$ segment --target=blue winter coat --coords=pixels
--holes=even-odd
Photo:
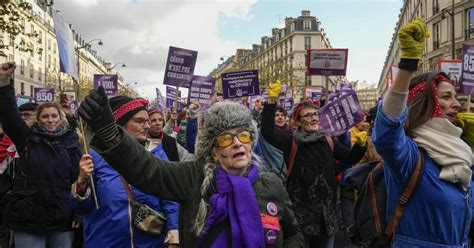
[[[405,209],[404,215],[399,224],[394,237],[393,247],[467,247],[467,240],[471,219],[473,203],[472,198],[472,182],[467,194],[460,185],[439,179],[440,167],[423,151],[425,164],[421,180]],[[384,160],[384,173],[388,196],[387,209],[387,219],[391,217],[400,196],[400,191],[407,182],[416,166],[419,154],[417,144],[410,138],[405,135],[403,124],[407,117],[407,109],[399,118],[391,119],[383,113],[380,106],[378,112],[372,137],[377,151]]]
[[[96,151],[90,149],[90,153],[94,164],[94,171],[93,175],[99,207],[98,211],[95,208],[92,195],[82,202],[78,202],[71,194],[70,201],[74,209],[83,214],[84,236],[85,247],[131,247],[131,240],[127,192],[117,171],[110,166]],[[154,236],[144,233],[133,226],[133,235],[134,247],[164,247],[163,242],[168,230],[174,229],[178,229],[178,206],[175,202],[162,200],[157,198],[143,193],[131,186],[132,192],[137,201],[150,207],[167,215],[167,223],[164,232],[159,236]],[[168,159],[161,145],[151,151],[154,155],[162,159]]]
[[[188,151],[189,152],[194,154],[194,152],[196,140],[198,126],[197,119],[188,119],[186,130],[186,148]]]

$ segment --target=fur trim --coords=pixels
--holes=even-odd
[[[199,128],[196,139],[195,150],[195,155],[197,159],[204,159],[207,157],[212,157],[212,150],[216,142],[216,137],[221,133],[227,130],[235,128],[242,128],[250,131],[253,140],[252,145],[253,149],[257,143],[258,135],[258,131],[256,123],[253,119],[250,110],[245,107],[242,104],[230,101],[224,101],[222,102],[218,102],[213,105],[206,111],[200,114],[199,119],[198,117]]]

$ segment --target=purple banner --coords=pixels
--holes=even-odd
[[[164,111],[165,106],[163,98],[159,89],[158,88],[154,88],[156,89],[156,106],[160,111]]]
[[[166,107],[170,109],[174,108],[174,104],[176,95],[176,89],[172,87],[168,86],[166,86]],[[178,105],[177,103],[178,110],[182,110],[183,108],[183,104],[181,101],[181,91],[178,91]]]
[[[223,73],[221,74],[223,89],[223,95],[224,99],[240,97],[244,96],[248,96],[259,95],[260,93],[259,89],[258,70],[250,70],[248,71],[243,71],[227,73]]]
[[[34,88],[34,99],[36,103],[53,102],[55,101],[55,89],[53,88]]]
[[[212,104],[212,97],[214,93],[215,83],[215,78],[211,77],[198,76],[194,75],[188,93],[188,105],[194,101],[199,101],[200,105],[200,110],[202,111],[208,109]]]
[[[463,93],[472,95],[474,92],[474,45],[469,45],[463,44],[462,65],[461,87]]]
[[[364,119],[364,113],[361,108],[359,104],[357,96],[355,91],[348,91],[346,94],[327,104],[320,109],[320,123],[326,133],[330,134],[333,136],[338,136],[348,131],[350,128]]]
[[[178,87],[184,87],[189,88],[193,76],[198,52],[196,51],[175,47],[170,46],[167,60],[165,73],[163,83],[166,85],[172,85]]]
[[[94,87],[96,90],[99,86],[103,86],[106,94],[109,98],[118,95],[118,75],[116,74],[94,74]]]

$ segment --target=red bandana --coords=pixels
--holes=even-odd
[[[434,100],[434,110],[432,116],[433,117],[438,117],[442,116],[441,107],[438,101],[437,92],[437,86],[440,82],[445,81],[451,83],[453,83],[449,79],[442,75],[436,75],[432,81],[433,93],[435,97]],[[408,103],[410,103],[412,99],[421,93],[427,90],[427,82],[423,82],[418,84],[410,90],[409,89],[408,99]]]
[[[148,100],[141,98],[137,99],[135,99],[129,102],[128,102],[121,106],[116,110],[113,113],[116,120],[120,119],[122,116],[129,112],[141,107],[146,107],[148,104]]]

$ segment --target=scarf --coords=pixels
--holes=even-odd
[[[301,144],[306,143],[313,142],[325,137],[325,134],[321,131],[317,131],[313,133],[309,133],[300,128],[298,128],[294,133],[294,138],[296,142],[296,143]]]
[[[255,193],[252,186],[258,178],[258,170],[256,161],[252,160],[247,176],[237,176],[229,174],[219,167],[216,170],[215,174],[216,192],[210,198],[210,213],[206,221],[201,238],[205,237],[209,230],[228,218],[231,226],[232,236],[232,247],[238,248],[243,247],[249,248],[264,247],[265,245],[263,234],[263,226],[261,220],[260,212]],[[216,248],[226,247],[227,241],[226,236],[221,233],[214,242],[211,247]]]
[[[416,134],[414,139],[417,144],[427,152],[429,157],[435,161],[441,168],[439,178],[454,183],[458,183],[466,190],[470,186],[472,173],[470,168],[473,162],[473,154],[470,147],[461,139],[462,129],[453,125],[448,119],[435,117],[432,118],[422,125],[414,129],[412,133]]]
[[[42,125],[38,124],[36,125],[38,129],[41,133],[46,134],[53,137],[57,137],[62,136],[65,132],[66,134],[67,129],[65,128],[61,125],[59,125],[55,131],[51,131],[47,130],[47,128]]]

